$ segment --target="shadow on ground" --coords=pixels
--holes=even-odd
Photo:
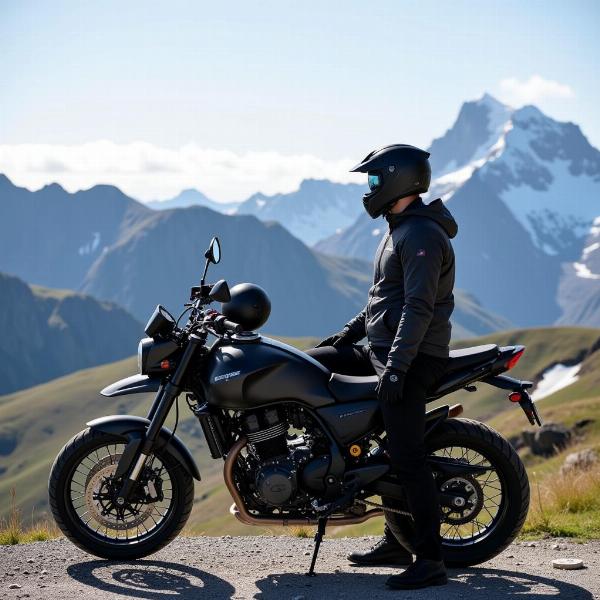
[[[70,565],[67,569],[69,576],[84,585],[93,587],[99,590],[133,598],[157,600],[164,598],[181,600],[205,598],[230,599],[236,590],[230,583],[214,575],[190,566],[171,562],[140,560],[132,562],[121,562],[97,560]]]
[[[520,599],[526,596],[528,600],[547,600],[553,596],[561,599],[592,600],[594,595],[580,586],[546,577],[496,569],[472,568],[461,570],[450,570],[450,583],[445,586],[394,593],[384,585],[388,575],[359,573],[320,574],[313,578],[308,578],[304,575],[290,574],[271,575],[256,582],[260,592],[255,595],[255,599],[268,600],[280,599],[300,595],[306,600],[314,598],[345,598],[349,600],[359,598],[368,598],[372,600],[379,598],[389,599],[397,595],[446,600],[473,598],[484,598],[490,600]]]
[[[73,564],[66,569],[70,577],[82,584],[99,590],[133,598],[153,600],[230,599],[236,594],[234,583],[191,566],[170,562],[141,560],[133,562],[121,562],[97,560]],[[449,600],[479,597],[488,600],[517,600],[525,596],[530,600],[546,600],[550,597],[559,597],[563,600],[593,600],[592,594],[580,586],[547,577],[497,569],[474,568],[450,571],[451,581],[447,586],[404,592],[404,596]],[[394,595],[384,586],[388,575],[360,573],[322,573],[311,579],[303,574],[291,573],[273,574],[256,581],[258,591],[253,598],[264,600],[271,600],[301,597],[305,600],[327,598],[368,599],[389,598]]]

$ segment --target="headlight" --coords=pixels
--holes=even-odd
[[[172,364],[176,364],[177,353],[179,348],[176,342],[171,340],[158,341],[152,338],[148,337],[142,339],[138,346],[138,369],[141,375],[151,375],[165,372],[171,370]],[[164,362],[165,360],[168,364],[165,368]]]

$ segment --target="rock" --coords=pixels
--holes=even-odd
[[[584,565],[582,560],[573,558],[562,558],[560,559],[556,559],[552,561],[553,567],[559,569],[565,569],[570,570],[583,569]]]
[[[580,451],[568,454],[559,472],[564,475],[573,471],[580,470],[586,470],[598,463],[598,453],[592,449],[585,449]]]
[[[586,418],[588,419],[583,419],[576,422],[573,429],[576,431],[582,429],[595,422],[595,419]]]
[[[565,448],[571,439],[571,431],[563,425],[558,423],[547,423],[534,432],[526,431],[522,432],[522,438],[525,445],[529,446],[533,454],[543,456],[550,456]]]
[[[21,589],[22,587],[21,585],[14,583],[8,586],[9,589]]]

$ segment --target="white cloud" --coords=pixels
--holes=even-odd
[[[33,190],[51,182],[57,182],[71,192],[101,183],[114,184],[130,195],[141,200],[165,199],[178,194],[182,189],[195,187],[217,201],[240,200],[259,190],[267,194],[293,191],[304,178],[326,178],[340,182],[362,181],[365,176],[347,173],[356,161],[350,159],[328,160],[311,155],[283,155],[276,152],[250,152],[238,154],[231,151],[202,148],[193,143],[177,149],[164,148],[143,142],[119,144],[108,141],[98,141],[77,145],[22,144],[14,145],[0,145],[0,172],[5,174],[16,184]]]
[[[510,104],[516,105],[529,104],[548,99],[569,99],[575,96],[573,89],[568,85],[552,80],[545,79],[538,75],[533,75],[528,80],[520,81],[515,78],[507,78],[500,81],[501,98]]]

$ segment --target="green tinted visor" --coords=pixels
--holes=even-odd
[[[381,186],[382,180],[381,176],[379,174],[375,173],[368,173],[368,185],[370,190],[373,191],[379,187]]]

